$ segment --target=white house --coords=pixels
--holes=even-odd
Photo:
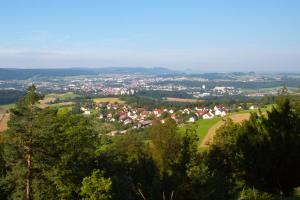
[[[214,114],[215,116],[219,116],[223,117],[227,114],[226,113],[225,111],[222,111],[218,109],[216,109]]]
[[[92,114],[91,113],[89,110],[85,110],[83,114],[88,115]]]
[[[190,117],[188,121],[188,122],[192,122],[191,123],[196,121],[195,117]]]
[[[80,110],[83,111],[83,112],[89,110],[87,108],[81,107]]]
[[[204,114],[202,117],[204,119],[211,119],[215,116],[213,114],[209,112],[209,113]]]
[[[110,120],[111,122],[115,122],[117,120],[115,118],[111,118]]]
[[[224,111],[221,112],[221,117],[227,116],[225,115],[228,114]]]
[[[182,111],[185,112],[183,113],[190,114],[190,110],[187,108],[186,108]]]

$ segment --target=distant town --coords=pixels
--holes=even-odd
[[[181,92],[191,98],[201,98],[211,96],[238,95],[257,97],[268,95],[274,95],[278,93],[278,89],[285,86],[291,91],[296,91],[300,83],[300,74],[267,74],[250,72],[248,73],[217,73],[195,74],[176,73],[172,71],[165,70],[166,73],[162,75],[155,74],[155,67],[152,71],[145,73],[141,70],[125,71],[122,73],[113,71],[105,73],[101,73],[101,68],[96,72],[90,74],[86,73],[76,73],[72,76],[69,75],[59,74],[59,69],[56,74],[50,73],[47,75],[33,74],[25,79],[0,79],[0,89],[23,90],[33,83],[37,86],[38,91],[49,92],[64,92],[87,93],[104,96],[115,95],[132,95],[142,91],[154,91]],[[2,76],[6,78],[5,75],[6,71],[3,71]],[[72,68],[69,73],[72,74]]]

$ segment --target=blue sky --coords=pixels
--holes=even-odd
[[[174,69],[201,71],[300,71],[300,0],[215,0],[199,1],[185,0],[95,0],[0,0],[0,67],[100,67],[121,66],[166,67]]]

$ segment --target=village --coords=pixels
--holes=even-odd
[[[229,113],[228,109],[221,105],[217,105],[212,108],[202,107],[198,106],[191,108],[178,109],[156,108],[152,110],[148,110],[144,108],[134,108],[126,104],[114,103],[110,103],[94,103],[92,108],[81,107],[80,109],[82,114],[86,116],[91,116],[96,118],[104,122],[116,124],[121,125],[121,130],[112,131],[107,135],[114,136],[120,134],[124,134],[128,131],[126,130],[144,128],[152,125],[154,121],[159,121],[163,124],[167,118],[171,118],[178,124],[189,123],[193,123],[200,119],[211,119],[217,117],[224,117]]]

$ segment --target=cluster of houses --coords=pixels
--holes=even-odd
[[[146,127],[152,125],[152,120],[158,120],[162,123],[164,123],[166,118],[170,117],[178,123],[183,123],[187,122],[192,123],[199,119],[211,119],[217,116],[222,117],[226,115],[228,111],[225,107],[221,105],[217,105],[213,108],[201,107],[187,108],[176,110],[175,109],[159,108],[150,111],[143,108],[132,108],[131,106],[124,104],[100,103],[95,105],[96,115],[100,120],[108,122],[117,123],[134,128],[141,128]],[[86,115],[90,115],[91,111],[87,108],[81,107],[82,113]]]
[[[189,122],[194,122],[198,119],[211,119],[217,116],[219,117],[223,117],[226,116],[227,112],[228,112],[226,108],[224,106],[220,105],[215,105],[213,109],[211,109],[204,107],[199,108],[197,107],[196,106],[194,110],[191,110],[185,109],[182,111],[188,114],[195,112],[194,113],[195,116],[191,116],[188,121]]]

